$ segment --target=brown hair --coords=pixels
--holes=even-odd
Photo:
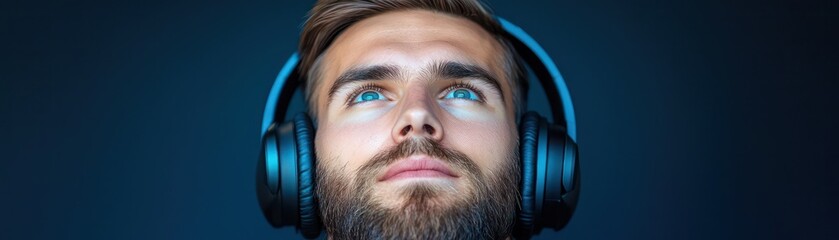
[[[491,34],[500,42],[505,52],[504,61],[506,76],[512,82],[513,92],[513,98],[517,117],[525,106],[522,97],[527,90],[527,83],[523,65],[519,59],[512,46],[503,35],[504,30],[496,20],[486,6],[477,0],[319,0],[310,12],[302,31],[298,48],[301,58],[298,71],[305,83],[306,98],[309,103],[311,117],[316,118],[316,107],[313,95],[315,85],[320,79],[320,64],[321,56],[340,33],[351,25],[366,18],[389,11],[416,9],[423,9],[450,14],[466,18],[478,24]]]

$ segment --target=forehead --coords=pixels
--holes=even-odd
[[[427,66],[431,62],[456,61],[478,65],[496,73],[502,77],[502,47],[494,37],[477,24],[465,18],[424,10],[410,10],[384,13],[360,21],[352,25],[337,37],[325,54],[322,71],[324,85],[330,85],[341,72],[353,67],[381,64],[400,66],[409,70],[415,67]]]

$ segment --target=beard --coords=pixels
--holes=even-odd
[[[439,143],[426,138],[417,138],[407,140],[392,148],[378,154],[359,168],[353,179],[341,169],[332,169],[317,161],[317,192],[322,220],[327,232],[332,239],[500,239],[510,236],[515,218],[518,195],[519,168],[517,151],[511,150],[501,164],[498,171],[490,171],[486,174],[470,159],[464,154],[455,150],[442,147]],[[394,208],[386,208],[381,200],[374,196],[373,185],[377,182],[376,175],[384,170],[388,165],[401,159],[416,154],[424,154],[438,159],[446,163],[455,171],[460,172],[468,191],[457,191],[452,188],[423,182],[410,184],[400,188],[398,194],[406,200]],[[453,191],[451,196],[443,196],[445,191]]]

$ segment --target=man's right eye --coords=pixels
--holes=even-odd
[[[347,106],[351,106],[356,104],[374,101],[383,100],[387,100],[383,93],[385,89],[377,85],[373,84],[366,84],[357,88],[347,95],[346,104]]]

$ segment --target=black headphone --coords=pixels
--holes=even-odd
[[[531,235],[539,233],[545,227],[559,230],[568,223],[576,207],[580,188],[579,163],[576,140],[576,127],[573,108],[568,89],[555,64],[537,42],[520,28],[501,18],[497,18],[505,31],[505,36],[540,81],[549,103],[553,119],[561,124],[552,124],[535,112],[526,112],[519,122],[521,170],[521,207],[518,212],[513,235],[516,239],[529,239]],[[257,166],[256,187],[257,197],[263,214],[273,227],[294,226],[307,238],[315,238],[322,232],[315,190],[315,174],[314,130],[311,120],[305,112],[299,112],[289,122],[281,122],[292,109],[305,110],[305,102],[293,99],[293,95],[299,95],[297,66],[299,58],[295,52],[283,67],[272,86],[264,112],[262,124],[262,149]]]

